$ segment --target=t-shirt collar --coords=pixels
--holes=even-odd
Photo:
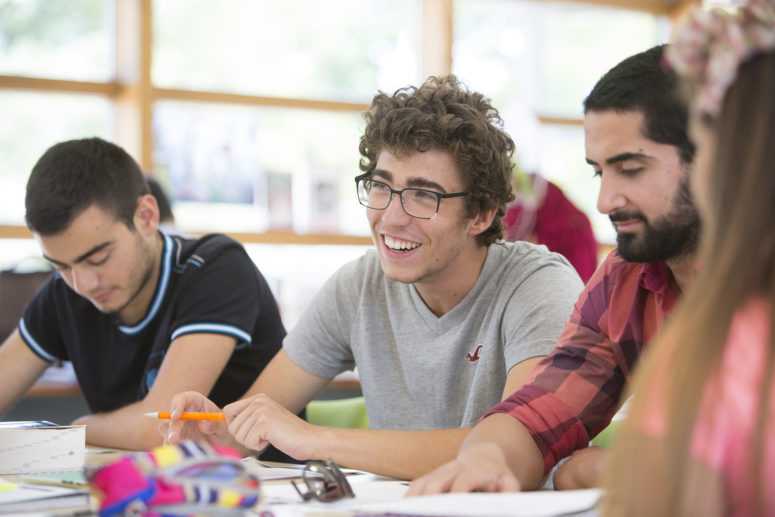
[[[161,274],[152,301],[144,318],[136,324],[131,326],[119,325],[119,329],[123,334],[134,335],[140,333],[154,318],[157,314],[161,306],[169,284],[172,268],[172,264],[174,252],[174,240],[166,233],[159,231],[162,237],[163,243],[161,265]]]

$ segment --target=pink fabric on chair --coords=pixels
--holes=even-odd
[[[591,224],[587,216],[570,201],[555,184],[537,176],[533,183],[537,195],[534,207],[519,199],[510,205],[503,219],[506,239],[511,241],[526,240],[546,245],[549,250],[562,254],[575,268],[584,282],[588,281],[597,266],[597,244]]]

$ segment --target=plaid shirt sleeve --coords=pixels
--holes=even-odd
[[[611,286],[616,284],[624,262],[613,253],[596,272],[579,298],[554,351],[541,362],[526,385],[487,412],[483,418],[496,413],[506,413],[517,419],[527,428],[539,448],[544,460],[545,472],[549,472],[556,463],[576,450],[587,446],[590,439],[598,433],[609,423],[616,411],[626,377],[622,362],[622,352],[619,344],[609,339],[607,330]]]

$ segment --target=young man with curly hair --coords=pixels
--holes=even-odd
[[[365,207],[376,248],[341,268],[316,295],[302,319],[284,341],[282,349],[242,400],[224,407],[227,423],[215,426],[172,423],[169,439],[173,441],[206,433],[256,451],[270,443],[298,460],[329,457],[339,464],[399,478],[414,478],[453,458],[469,429],[490,405],[501,400],[524,382],[533,367],[552,348],[583,284],[564,258],[525,242],[503,243],[501,221],[505,205],[513,198],[510,186],[514,143],[502,129],[499,114],[481,94],[468,91],[453,77],[429,78],[423,85],[376,95],[366,116],[367,125],[360,142],[361,174],[355,178],[358,200]],[[320,428],[294,416],[337,374],[358,366],[371,428],[367,430]],[[172,410],[215,410],[215,406],[200,394],[189,392],[176,396]]]

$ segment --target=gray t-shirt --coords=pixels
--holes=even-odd
[[[427,307],[412,284],[406,284],[385,278],[376,252],[372,250],[344,266],[329,279],[284,341],[284,349],[292,361],[306,371],[324,378],[330,378],[357,365],[371,428],[412,429],[449,428],[473,425],[484,412],[501,399],[507,374],[511,367],[529,358],[548,354],[553,347],[583,286],[576,272],[562,256],[525,242],[499,242],[490,246],[484,266],[474,288],[450,311],[439,318]]]

